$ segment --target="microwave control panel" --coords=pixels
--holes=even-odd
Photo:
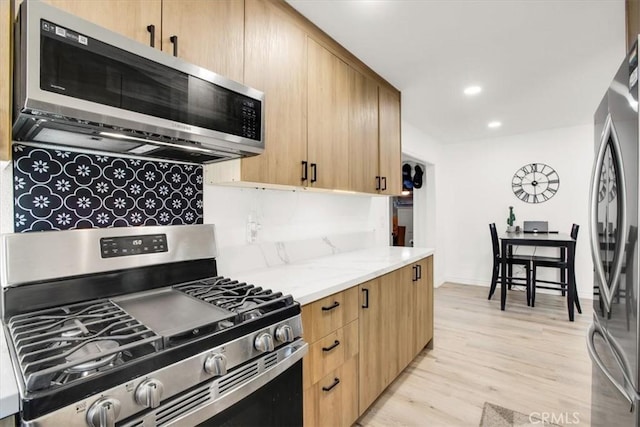
[[[249,100],[244,100],[241,107],[242,115],[242,131],[243,137],[256,140],[260,138],[260,132],[259,101]]]
[[[137,255],[164,252],[168,252],[167,239],[165,234],[157,234],[155,235],[147,235],[120,237],[104,238],[100,238],[100,249],[102,258],[108,258]]]

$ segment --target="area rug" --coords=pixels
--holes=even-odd
[[[515,411],[487,402],[485,402],[479,427],[516,427],[534,426],[539,427],[543,426],[554,427],[560,427],[556,424],[552,424],[533,414],[529,415]]]

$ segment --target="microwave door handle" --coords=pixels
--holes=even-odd
[[[150,34],[150,47],[154,48],[155,46],[155,25],[152,24],[147,26],[147,30]]]
[[[178,36],[174,35],[173,34],[170,38],[170,41],[173,45],[173,55],[174,57],[178,57]]]

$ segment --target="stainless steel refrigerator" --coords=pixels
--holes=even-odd
[[[590,228],[591,250],[594,263],[594,279],[593,322],[588,332],[587,345],[592,361],[592,385],[591,426],[640,426],[639,329],[639,253],[637,249],[639,172],[638,57],[636,44],[618,70],[595,114],[595,151],[590,200]]]

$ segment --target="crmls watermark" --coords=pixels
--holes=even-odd
[[[529,414],[529,422],[533,425],[537,424],[544,425],[552,424],[569,425],[576,425],[580,423],[579,412],[564,412],[560,413],[548,412],[533,412]]]

